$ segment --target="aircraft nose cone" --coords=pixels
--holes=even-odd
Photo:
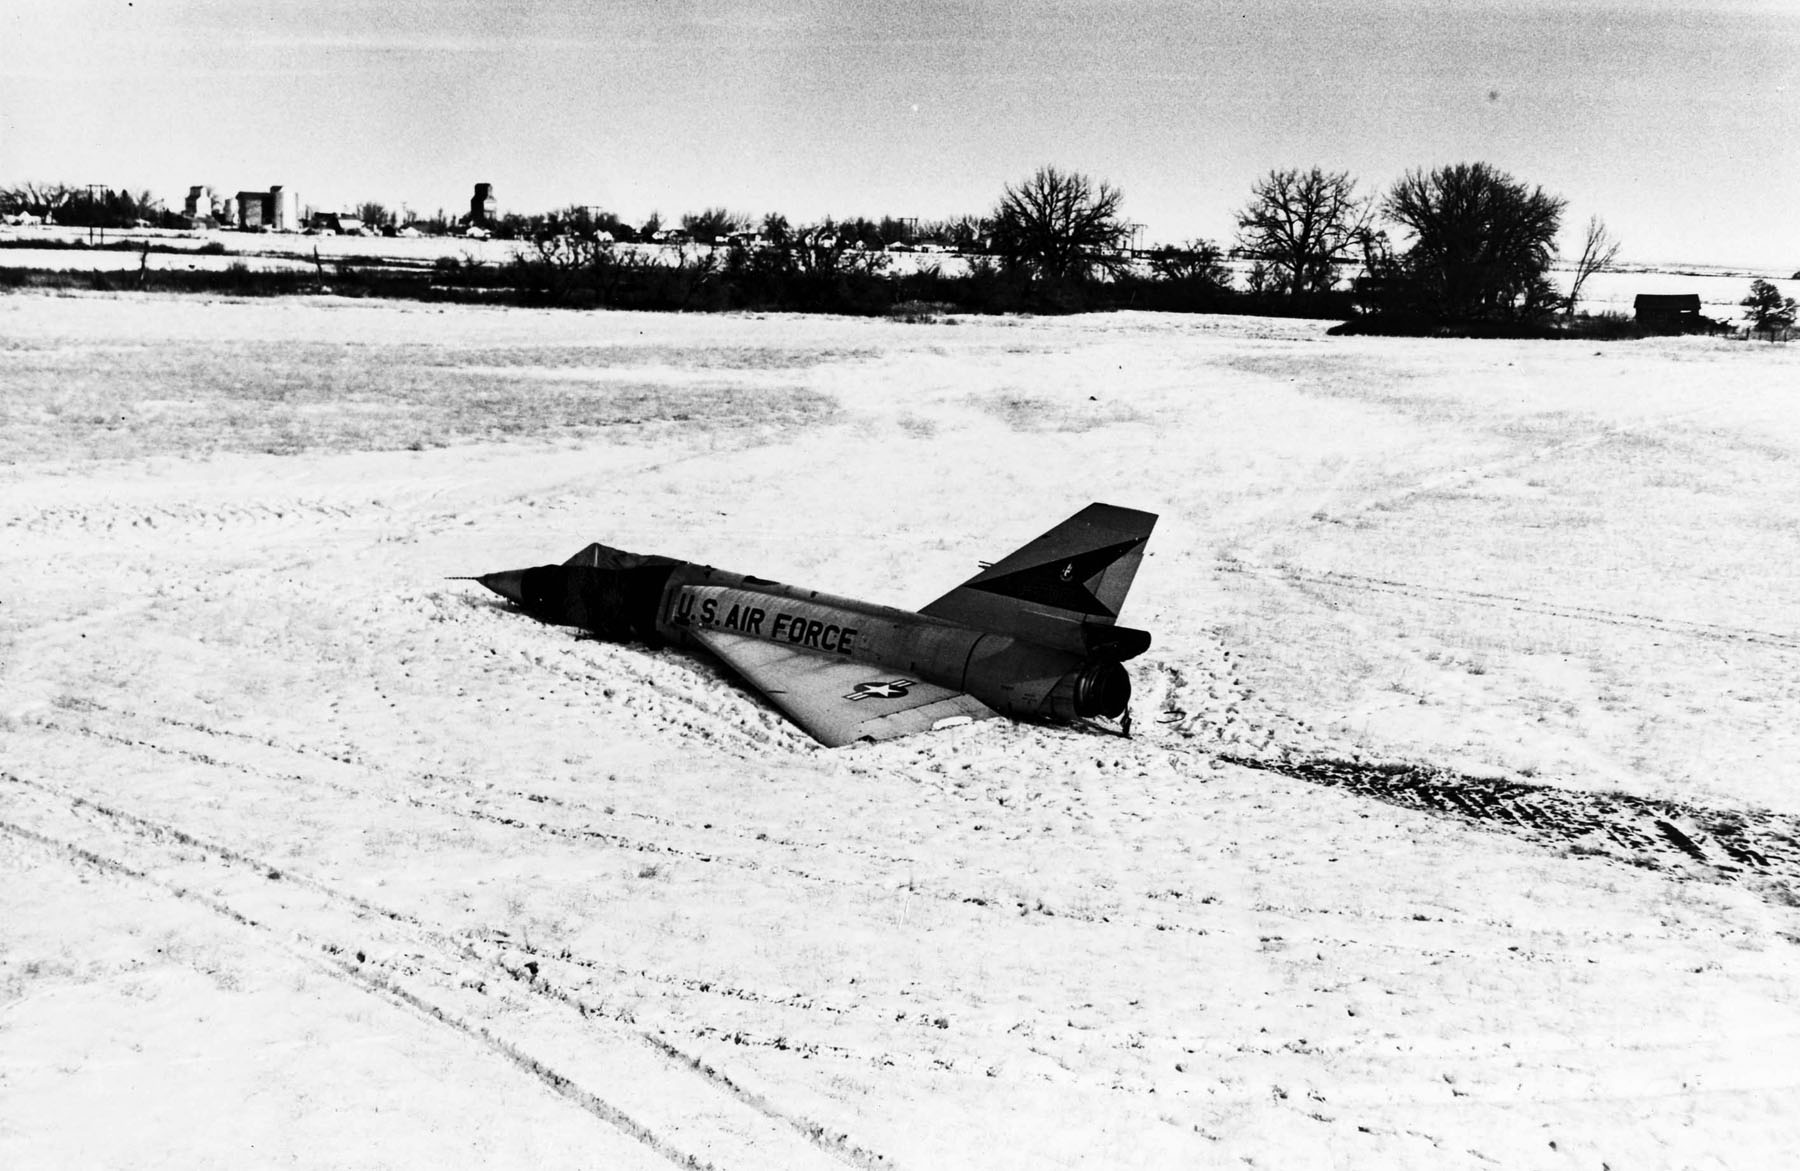
[[[523,590],[524,570],[510,570],[491,573],[477,577],[476,581],[497,594],[516,604],[523,605],[525,599]]]

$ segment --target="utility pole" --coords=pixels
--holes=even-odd
[[[85,185],[90,208],[89,241],[90,245],[94,244],[96,226],[104,209],[102,201],[96,198],[95,192],[99,191],[102,195],[108,190],[104,184],[90,184]],[[99,224],[99,244],[104,245],[104,225]]]

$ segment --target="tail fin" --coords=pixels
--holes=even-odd
[[[1136,573],[1157,517],[1149,513],[1096,502],[922,609],[924,614],[1083,653],[1103,650],[1125,659],[1148,648],[1148,635],[1113,625]]]
[[[594,541],[562,563],[567,566],[579,566],[610,570],[622,570],[648,566],[672,566],[680,563],[675,559],[658,555],[643,555],[628,552]]]

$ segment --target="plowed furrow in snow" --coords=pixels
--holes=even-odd
[[[1651,869],[1693,872],[1711,879],[1752,885],[1785,902],[1800,885],[1800,818],[1760,809],[1717,809],[1615,793],[1592,792],[1461,774],[1427,764],[1374,761],[1265,703],[1242,683],[1221,637],[1186,663],[1154,665],[1150,689],[1158,714],[1150,736],[1176,753],[1280,774],[1361,794],[1396,806],[1438,814],[1582,854],[1600,855]],[[1758,640],[1764,632],[1716,629],[1705,636]],[[1641,616],[1592,613],[1591,617],[1628,622]]]
[[[1229,762],[1355,792],[1393,804],[1449,815],[1466,821],[1569,847],[1577,852],[1603,854],[1657,870],[1699,864],[1709,877],[1766,886],[1782,899],[1800,882],[1800,851],[1792,847],[1800,830],[1800,818],[1763,810],[1722,810],[1614,793],[1590,793],[1458,774],[1427,766],[1376,763],[1321,757],[1262,758],[1222,755]]]

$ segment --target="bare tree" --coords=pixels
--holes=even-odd
[[[1024,182],[1006,187],[993,217],[993,247],[1006,267],[1046,280],[1084,280],[1098,270],[1116,271],[1125,267],[1129,260],[1118,251],[1130,232],[1120,216],[1122,193],[1107,183],[1094,183],[1084,175],[1045,166]]]
[[[58,183],[24,182],[0,188],[0,210],[11,212],[23,211],[43,215],[62,206],[72,198],[75,189],[66,184]]]
[[[965,215],[935,226],[934,230],[937,236],[956,251],[964,253],[980,251],[990,232],[990,225],[981,218]]]
[[[1224,254],[1221,248],[1210,240],[1196,239],[1179,246],[1166,246],[1154,250],[1149,257],[1152,272],[1161,280],[1220,289],[1230,288],[1232,279],[1230,271],[1224,264]]]
[[[1447,320],[1541,317],[1561,302],[1545,275],[1554,257],[1565,200],[1532,188],[1491,166],[1480,162],[1410,172],[1393,186],[1382,206],[1388,217],[1410,231],[1414,241],[1400,264],[1420,309]]]
[[[1572,316],[1586,281],[1592,274],[1607,271],[1614,265],[1621,244],[1611,237],[1602,219],[1597,215],[1592,215],[1587,224],[1582,252],[1575,265],[1573,278],[1564,313]]]
[[[828,219],[820,225],[792,229],[785,245],[770,252],[771,262],[793,272],[813,277],[827,277],[841,275],[875,275],[887,268],[890,258],[883,251],[852,247],[857,240]]]
[[[1335,284],[1334,261],[1347,256],[1368,227],[1372,214],[1371,200],[1356,193],[1355,183],[1348,172],[1324,172],[1317,166],[1305,171],[1297,169],[1274,170],[1253,185],[1251,201],[1237,215],[1239,246],[1267,265],[1271,286],[1294,296],[1328,292]]]
[[[682,226],[697,243],[715,244],[733,232],[747,228],[752,221],[750,217],[732,212],[722,207],[713,207],[698,213],[684,214],[681,218]]]

